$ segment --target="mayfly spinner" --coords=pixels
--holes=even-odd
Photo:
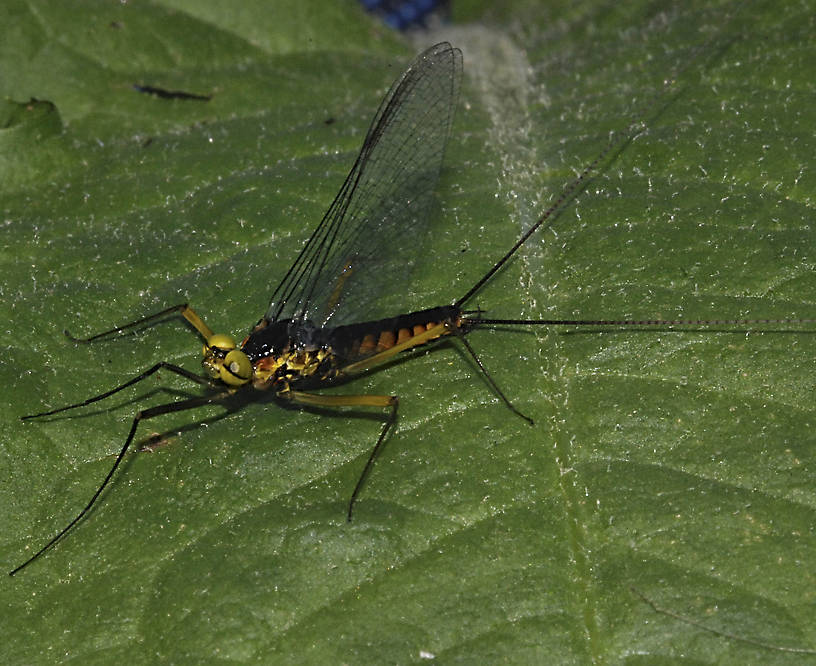
[[[486,319],[481,310],[464,309],[475,294],[560,207],[580,190],[595,167],[609,152],[609,147],[579,175],[516,243],[468,290],[451,304],[380,319],[359,314],[374,314],[376,294],[372,287],[385,275],[403,275],[406,253],[425,226],[451,128],[461,76],[462,58],[460,50],[443,41],[420,54],[393,85],[376,113],[353,167],[329,209],[274,292],[268,310],[240,345],[229,335],[215,334],[189,305],[182,304],[80,341],[93,342],[179,314],[203,337],[205,378],[168,362],[160,362],[113,389],[78,403],[22,418],[27,421],[99,402],[164,370],[203,386],[205,394],[138,411],[114,463],[84,509],[43,547],[9,573],[13,575],[44,554],[88,513],[112,478],[133,441],[140,423],[158,416],[265,394],[284,404],[319,407],[371,407],[385,410],[384,424],[349,498],[347,517],[351,519],[354,503],[379,451],[397,419],[398,397],[393,395],[325,395],[312,392],[325,385],[345,381],[406,351],[452,337],[460,341],[494,392],[516,415],[533,422],[514,408],[481,363],[464,335],[478,327],[513,325],[683,325],[772,323],[768,320],[675,321]],[[621,138],[610,147],[623,145]]]

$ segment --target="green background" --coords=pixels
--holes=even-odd
[[[200,342],[180,325],[164,325],[127,339],[86,347],[68,342],[61,330],[87,335],[188,299],[212,327],[242,336],[264,312],[271,291],[342,182],[382,94],[418,50],[446,38],[465,50],[465,87],[441,182],[429,266],[408,284],[391,275],[396,308],[442,305],[461,295],[631,118],[646,114],[647,127],[550,226],[539,232],[472,302],[497,317],[813,317],[816,298],[813,247],[816,22],[812,4],[612,3],[460,3],[452,27],[409,41],[378,24],[351,3],[305,2],[4,3],[0,43],[0,322],[3,327],[0,556],[7,570],[17,565],[75,515],[107,472],[137,409],[191,392],[181,380],[165,374],[103,404],[61,417],[21,423],[18,416],[60,406],[108,389],[160,359],[199,369]],[[811,325],[767,330],[477,331],[469,339],[514,404],[537,421],[532,428],[505,409],[455,344],[437,346],[332,391],[400,394],[400,420],[361,494],[353,524],[344,523],[344,505],[381,426],[380,416],[331,415],[255,404],[227,417],[217,407],[145,423],[139,437],[161,433],[171,444],[128,459],[92,514],[46,557],[0,584],[0,660],[4,663],[206,662],[371,663],[506,661],[512,663],[788,663],[811,658],[721,637],[653,610],[630,589],[712,628],[776,646],[816,649],[816,442],[812,396],[816,342]],[[210,102],[164,100],[134,92],[134,82],[213,96]],[[678,85],[655,106],[648,102],[679,69]]]

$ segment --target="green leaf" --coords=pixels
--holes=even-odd
[[[200,340],[173,322],[106,343],[77,346],[61,334],[88,335],[180,302],[190,302],[212,327],[242,336],[264,312],[271,292],[340,186],[382,94],[422,45],[448,38],[465,51],[465,87],[438,195],[433,248],[425,271],[392,295],[398,312],[445,304],[463,294],[630,120],[643,119],[647,128],[603,163],[599,175],[468,303],[496,317],[666,318],[813,317],[813,249],[814,13],[806,6],[581,2],[543,9],[538,2],[462,3],[456,25],[408,45],[349,3],[137,3],[10,2],[0,38],[1,320],[6,328],[0,504],[3,561],[10,570],[39,548],[84,506],[112,464],[137,410],[197,392],[166,372],[93,407],[24,423],[17,419],[104,392],[163,359],[198,371]],[[93,512],[47,555],[2,584],[3,663],[248,661],[305,663],[442,661],[788,663],[794,655],[769,647],[816,648],[813,571],[816,439],[812,434],[813,325],[682,330],[475,330],[468,339],[505,394],[537,423],[533,428],[507,410],[455,342],[419,352],[331,392],[400,394],[400,419],[363,489],[352,524],[345,523],[345,505],[383,422],[380,414],[283,409],[267,400],[228,414],[216,407],[147,421],[139,431],[140,444],[157,432],[168,445],[128,457]],[[165,99],[136,91],[134,84],[209,96],[211,100]],[[656,612],[633,588],[672,614]]]

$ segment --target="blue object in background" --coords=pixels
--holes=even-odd
[[[405,30],[410,28],[425,27],[427,19],[432,16],[439,17],[443,16],[446,12],[448,0],[359,0],[365,9],[370,12],[379,15],[386,24],[397,30]]]

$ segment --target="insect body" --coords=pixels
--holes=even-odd
[[[379,311],[378,298],[388,275],[397,280],[406,274],[417,254],[405,250],[417,246],[427,224],[431,197],[440,172],[444,149],[450,132],[461,76],[461,52],[444,41],[420,54],[390,90],[378,110],[351,171],[325,215],[274,292],[268,310],[240,345],[229,335],[215,334],[186,303],[79,341],[94,342],[180,314],[199,332],[203,339],[205,378],[168,362],[160,362],[117,387],[79,403],[24,417],[26,421],[98,402],[165,369],[205,388],[205,394],[141,410],[134,417],[130,431],[105,479],[79,514],[41,549],[10,572],[12,576],[45,553],[87,514],[111,479],[132,444],[140,422],[162,415],[264,394],[286,404],[325,407],[373,407],[385,410],[386,418],[378,438],[352,492],[347,511],[349,520],[364,480],[397,417],[398,397],[393,395],[328,395],[312,392],[327,384],[347,380],[406,351],[452,336],[460,341],[497,395],[520,417],[533,422],[515,409],[484,368],[464,336],[474,328],[501,325],[649,325],[794,323],[788,320],[657,321],[653,320],[544,320],[486,319],[480,310],[465,310],[469,300],[570,197],[581,189],[591,171],[609,150],[632,136],[632,128],[608,148],[565,188],[561,196],[464,295],[450,304],[395,316]]]
[[[460,306],[445,306],[401,316],[365,321],[364,313],[374,313],[383,275],[404,275],[412,259],[397,251],[422,234],[428,217],[428,209],[450,131],[461,77],[461,52],[447,43],[440,43],[421,53],[392,87],[379,108],[348,177],[324,217],[273,294],[268,311],[240,346],[230,335],[215,334],[186,303],[78,342],[95,342],[157,321],[175,313],[182,315],[205,339],[203,364],[208,376],[202,377],[170,363],[160,362],[120,386],[80,403],[23,418],[38,418],[97,402],[139,382],[161,370],[170,371],[207,388],[204,395],[145,409],[136,414],[127,438],[109,472],[85,508],[45,546],[10,573],[15,574],[49,549],[87,513],[109,482],[132,443],[140,421],[228,400],[237,395],[270,394],[281,402],[323,407],[368,406],[389,410],[385,424],[349,501],[349,519],[362,482],[396,417],[399,399],[389,395],[321,395],[310,391],[330,383],[345,380],[404,351],[466,329]]]

